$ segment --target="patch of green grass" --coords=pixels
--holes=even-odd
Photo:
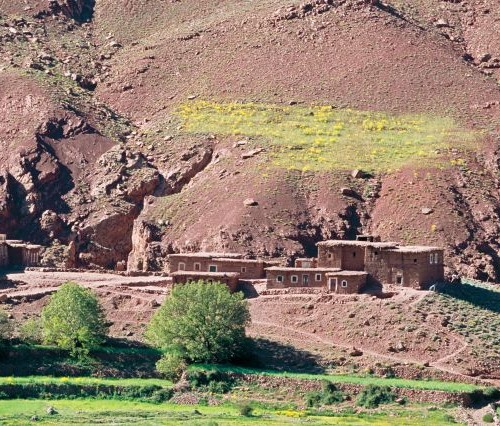
[[[214,370],[244,374],[250,374],[292,378],[306,380],[326,380],[335,383],[346,383],[364,385],[373,385],[394,387],[415,389],[436,390],[451,392],[469,392],[480,389],[485,389],[482,387],[465,383],[437,381],[433,380],[414,380],[395,378],[383,378],[348,375],[311,374],[286,372],[248,368],[226,365],[228,366],[212,365],[192,365],[190,369],[199,369]]]
[[[444,166],[461,165],[462,159],[446,160],[446,153],[452,148],[469,148],[477,135],[459,128],[452,118],[417,115],[404,115],[396,116],[381,112],[368,112],[349,109],[337,109],[330,106],[289,106],[262,104],[219,103],[203,101],[181,104],[177,112],[183,122],[183,131],[190,133],[207,133],[263,138],[269,150],[274,167],[307,171],[341,170],[358,168],[373,172],[385,172],[397,169],[407,164]]]
[[[219,406],[185,406],[168,403],[158,405],[137,402],[104,400],[59,400],[55,401],[27,400],[0,401],[0,420],[1,424],[18,425],[28,425],[32,416],[37,416],[38,420],[36,424],[75,424],[84,425],[107,424],[173,425],[178,424],[201,425],[275,425],[292,424],[325,425],[359,425],[394,426],[403,424],[409,426],[429,425],[442,426],[454,423],[445,410],[430,410],[417,406],[412,409],[400,409],[396,407],[387,411],[370,414],[356,414],[349,412],[335,414],[331,413],[312,412],[303,410],[286,410],[280,411],[255,409],[252,416],[247,417],[240,415],[238,406],[226,404]],[[50,406],[54,407],[59,414],[48,415],[46,409]]]
[[[146,386],[151,385],[167,387],[172,385],[172,382],[168,380],[152,378],[106,378],[84,377],[62,377],[40,376],[32,376],[20,377],[11,376],[7,377],[0,377],[0,385],[7,384],[27,384],[31,383],[42,384],[64,384],[87,385],[101,385],[126,386]]]

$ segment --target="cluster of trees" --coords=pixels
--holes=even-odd
[[[168,377],[174,379],[180,376],[188,364],[193,362],[216,363],[226,362],[239,355],[246,343],[245,329],[250,320],[248,306],[241,293],[231,294],[224,284],[199,281],[173,287],[170,295],[156,312],[147,327],[145,334],[146,341],[155,347],[161,349],[164,354],[157,364],[157,369]],[[106,318],[95,292],[71,282],[63,285],[51,297],[49,302],[43,310],[39,319],[30,319],[20,326],[20,336],[28,343],[43,343],[57,346],[68,351],[73,356],[85,356],[105,343],[107,336]],[[0,337],[7,339],[13,331],[7,314],[0,310]]]

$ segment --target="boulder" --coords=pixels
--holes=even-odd
[[[421,209],[421,213],[425,215],[429,215],[429,214],[433,213],[433,209],[432,208],[424,207]]]
[[[257,206],[258,204],[259,203],[255,200],[251,198],[247,198],[249,199],[245,199],[243,203],[245,207],[246,206],[248,207],[253,206]]]

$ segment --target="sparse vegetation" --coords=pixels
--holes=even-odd
[[[367,171],[384,172],[396,169],[408,163],[420,164],[423,160],[427,166],[452,148],[465,147],[475,138],[471,132],[459,131],[452,118],[415,115],[394,116],[389,114],[334,108],[330,106],[288,106],[247,103],[222,103],[199,101],[181,105],[177,111],[184,122],[184,131],[190,133],[209,133],[257,138],[262,138],[271,151],[272,164],[276,167],[303,170],[326,170],[359,168]]]
[[[62,285],[59,289],[51,298],[48,305],[42,310],[43,341],[47,344],[53,344],[68,351],[75,356],[87,355],[89,351],[96,348],[104,342],[106,331],[104,314],[97,297],[91,290],[84,288],[75,283],[70,282]]]
[[[388,404],[394,401],[396,398],[394,394],[389,387],[385,386],[369,385],[361,391],[355,403],[359,406],[367,408],[375,408],[383,404]]]
[[[326,381],[323,382],[322,390],[318,392],[312,392],[307,395],[306,399],[306,403],[308,407],[315,407],[323,405],[330,405],[338,403],[343,402],[346,396],[343,392],[339,391],[333,383]]]

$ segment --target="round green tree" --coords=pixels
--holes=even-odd
[[[54,344],[59,347],[70,351],[72,355],[84,355],[101,344],[105,339],[106,334],[105,317],[97,297],[93,291],[82,287],[75,283],[70,282],[62,285],[51,298],[47,306],[43,309],[41,319],[42,319],[43,339],[46,344]]]
[[[218,283],[208,283],[200,281],[175,286],[169,296],[153,317],[146,331],[146,338],[153,345],[167,351],[174,349],[182,354],[189,362],[212,362],[216,363],[228,361],[239,353],[246,339],[245,328],[250,320],[250,313],[246,302],[241,293],[231,294],[226,285]]]

